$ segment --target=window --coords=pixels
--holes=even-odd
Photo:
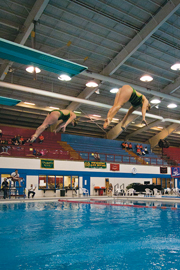
[[[156,185],[156,178],[153,178],[152,181],[152,183]]]
[[[55,176],[48,176],[48,189],[55,189]]]
[[[71,189],[71,176],[64,176],[64,188],[69,189]]]
[[[157,178],[157,185],[161,185],[161,178]]]
[[[63,189],[63,176],[56,176],[56,188],[59,189]]]
[[[40,175],[39,178],[39,189],[46,189],[46,175]]]
[[[78,176],[72,176],[72,188],[78,188],[79,186],[78,180]]]

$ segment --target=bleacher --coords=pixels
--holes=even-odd
[[[168,155],[166,156],[170,158],[169,159],[173,160],[175,163],[176,164],[179,166],[180,164],[180,148],[176,147],[171,147],[167,148],[163,148],[163,154]]]
[[[91,137],[87,137],[75,135],[66,134],[62,134],[61,136],[61,140],[67,142],[74,150],[78,151],[81,157],[85,160],[95,160],[94,155],[95,151],[96,152],[100,155],[100,160],[103,161],[113,162],[134,163],[139,163],[136,158],[132,156],[121,147],[122,141],[103,139],[95,138]],[[149,152],[150,153],[143,157],[145,164],[163,165],[167,165],[160,157],[151,152],[151,149],[149,144],[142,144],[144,149],[146,146]],[[136,147],[137,143],[132,143],[133,150],[136,154]]]
[[[1,156],[28,157],[36,158],[41,156],[34,156],[33,151],[34,149],[40,152],[43,150],[43,155],[40,157],[48,158],[70,160],[86,160],[95,161],[94,153],[99,153],[101,161],[123,163],[138,164],[161,165],[166,165],[168,164],[158,156],[151,152],[150,145],[148,144],[143,144],[142,143],[143,147],[147,147],[149,154],[142,157],[138,159],[136,155],[132,155],[121,147],[122,141],[112,140],[97,138],[74,135],[63,133],[55,134],[51,132],[46,131],[42,133],[44,137],[44,142],[40,144],[38,140],[32,144],[26,142],[25,145],[21,145],[17,146],[11,145],[10,146],[7,152],[1,150]],[[5,126],[1,126],[3,133],[3,138],[8,139],[18,135],[23,136],[25,140],[31,137],[35,130],[31,129],[16,127]],[[133,151],[136,154],[136,147],[137,143],[132,143]]]

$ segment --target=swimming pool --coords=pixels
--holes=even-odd
[[[152,269],[179,269],[180,261],[180,211],[174,211],[170,209],[139,208],[101,205],[91,204],[79,204],[52,202],[32,202],[30,203],[8,204],[0,205],[0,216],[1,220],[0,233],[0,269],[4,269],[8,270],[15,269],[57,269],[80,270],[91,269],[108,270],[131,269],[135,270]]]

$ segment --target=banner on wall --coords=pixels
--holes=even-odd
[[[54,160],[51,160],[41,159],[41,168],[52,169],[54,169]]]
[[[84,164],[85,168],[106,168],[106,162],[102,162],[90,161],[84,161]]]
[[[167,174],[167,167],[165,167],[161,166],[160,169],[160,173],[163,174]]]
[[[179,178],[180,176],[180,167],[171,167],[171,176],[175,178]]]
[[[110,164],[110,170],[113,171],[119,171],[119,164]]]

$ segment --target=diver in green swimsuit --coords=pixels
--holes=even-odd
[[[129,101],[130,102],[132,106],[129,109],[122,122],[121,128],[124,130],[125,128],[125,124],[127,119],[133,112],[135,110],[139,107],[143,108],[142,109],[142,123],[146,125],[147,125],[145,118],[146,110],[147,112],[150,108],[150,105],[148,100],[147,100],[145,96],[138,92],[130,86],[129,85],[125,85],[121,88],[120,88],[116,95],[113,107],[109,110],[108,114],[103,126],[105,129],[107,128],[112,120],[112,119],[123,105],[127,102]]]
[[[72,112],[68,110],[52,110],[47,116],[41,126],[38,127],[36,131],[32,136],[30,140],[31,143],[35,141],[36,139],[45,129],[54,124],[57,123],[56,129],[53,131],[58,132],[61,128],[64,133],[66,130],[66,128],[69,123],[72,123],[73,126],[77,126],[75,125],[77,124],[75,120],[76,116],[75,113]]]

